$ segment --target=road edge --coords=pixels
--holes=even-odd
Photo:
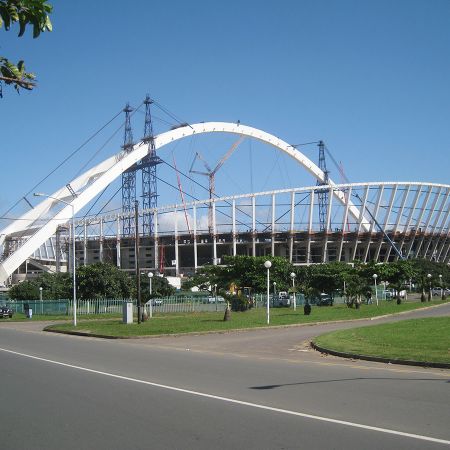
[[[389,364],[393,364],[413,366],[436,368],[445,369],[450,369],[450,363],[427,362],[423,361],[408,360],[404,360],[392,358],[388,358],[344,352],[337,351],[320,346],[316,344],[312,341],[310,341],[310,344],[313,349],[322,353],[345,358],[352,359],[357,359],[375,362],[379,362]]]

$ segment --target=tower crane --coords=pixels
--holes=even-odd
[[[196,152],[195,156],[190,168],[189,172],[193,174],[203,175],[208,177],[209,181],[209,199],[212,200],[215,195],[215,175],[220,169],[228,158],[230,157],[245,138],[245,137],[241,135],[238,140],[233,143],[233,144],[220,160],[217,164],[213,170],[208,163],[202,155],[198,152]],[[213,217],[212,205],[212,201],[210,201],[208,209],[208,228],[210,235],[212,232]],[[206,170],[206,172],[195,170],[193,170],[196,160],[201,160]]]

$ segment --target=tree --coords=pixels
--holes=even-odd
[[[33,26],[33,38],[37,38],[41,32],[52,31],[52,25],[49,16],[53,8],[46,0],[0,0],[0,28],[4,27],[7,32],[10,29],[11,25],[17,22],[19,23],[19,30],[18,37],[23,36],[28,25]],[[26,72],[24,61],[20,60],[16,65],[5,57],[0,55],[0,99],[2,96],[2,83],[14,86],[15,90],[19,93],[21,88],[29,90],[33,89],[35,85],[35,75],[30,72]]]
[[[87,266],[83,266],[77,269],[77,293],[79,298],[83,299],[106,298],[129,298],[132,291],[132,280],[125,272],[121,271],[116,267],[110,264],[102,263],[96,263]]]
[[[24,281],[12,287],[8,293],[10,298],[21,300],[36,300],[40,298],[40,288],[42,288],[42,299],[47,300],[67,299],[72,297],[72,284],[71,275],[68,273],[44,273],[35,279]]]
[[[39,288],[34,282],[30,281],[24,281],[20,283],[11,287],[8,293],[9,298],[17,300],[35,300],[39,299]]]
[[[141,274],[140,280],[141,286],[141,298],[143,303],[147,302],[151,298],[155,298],[166,297],[170,296],[174,294],[176,290],[168,281],[165,277],[155,276],[152,279],[152,295],[150,296],[149,286],[150,282],[147,273],[143,273],[145,274]],[[132,294],[135,298],[137,296],[135,283],[133,286]]]

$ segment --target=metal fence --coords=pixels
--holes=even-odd
[[[215,301],[215,298],[206,296],[171,296],[173,297],[158,298],[152,299],[152,311],[158,313],[212,312],[219,311],[223,312],[226,307],[226,302],[222,301]],[[26,304],[31,309],[34,315],[64,315],[71,316],[73,313],[73,299],[60,299],[58,300],[6,300],[15,313],[24,313]],[[122,314],[123,303],[124,299],[77,299],[77,315],[87,315]],[[255,308],[266,307],[266,302],[267,296],[264,294],[257,294],[253,296],[253,304]],[[296,294],[296,306],[302,306],[305,302],[305,298],[303,294]],[[345,303],[345,297],[334,297],[334,304]],[[143,305],[148,313],[150,308],[150,301]],[[272,295],[270,298],[270,308],[278,303],[272,301]],[[136,300],[132,300],[135,312],[136,312]]]
[[[226,307],[226,302],[222,301],[212,301],[212,297],[202,296],[194,296],[196,297],[186,296],[184,297],[178,296],[152,299],[152,308],[154,312],[169,313],[176,312],[174,313],[189,312],[203,312],[224,311]],[[146,310],[149,311],[150,305],[149,301],[145,306]]]
[[[73,315],[73,300],[60,299],[58,300],[6,300],[15,313],[24,313],[26,305],[32,311],[33,315]],[[81,315],[94,314],[121,314],[123,301],[122,299],[88,299],[90,300],[79,299],[77,302],[77,314]]]

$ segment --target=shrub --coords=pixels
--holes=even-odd
[[[232,311],[245,311],[249,309],[250,308],[250,304],[249,299],[245,296],[241,295],[239,296],[230,296],[227,300],[230,302]]]

